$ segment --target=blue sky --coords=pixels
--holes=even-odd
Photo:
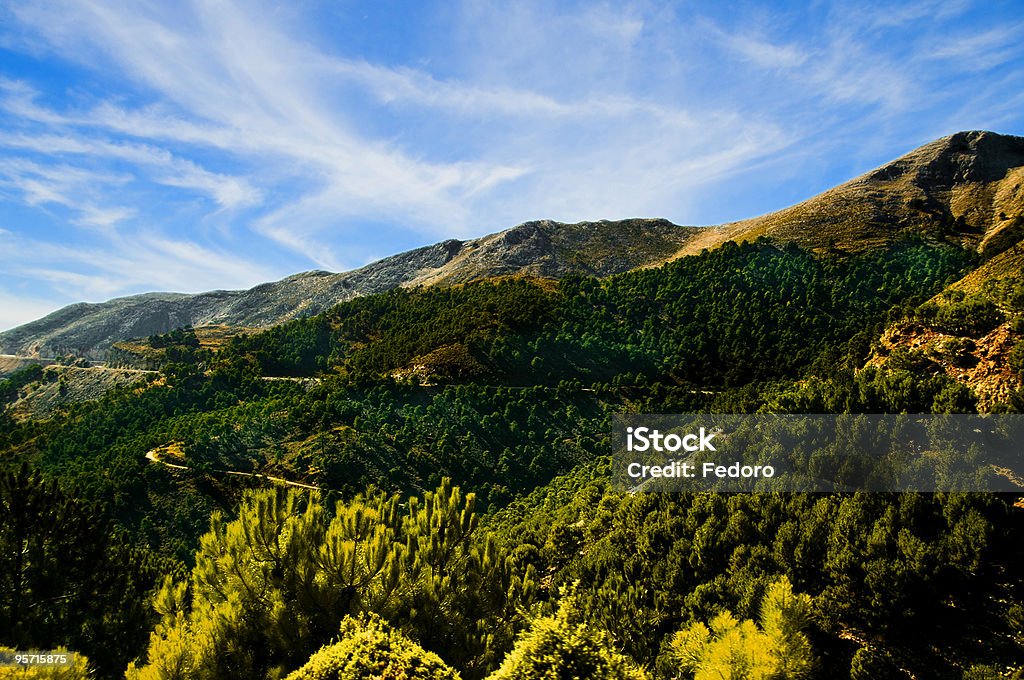
[[[1024,13],[1019,2],[978,1],[754,3],[694,2],[322,2],[296,1],[54,2],[0,2],[0,330],[37,317],[63,305],[153,290],[195,291],[245,287],[307,269],[343,270],[438,239],[477,237],[536,217],[572,221],[656,215],[681,224],[713,224],[753,216],[797,202],[940,136],[967,128],[1024,134]]]

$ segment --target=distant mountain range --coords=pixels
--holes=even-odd
[[[1020,261],[1019,244],[1024,236],[1024,138],[977,131],[959,133],[934,141],[888,164],[797,205],[764,216],[713,227],[682,227],[657,218],[565,224],[549,221],[528,222],[499,233],[468,241],[451,240],[395,255],[347,273],[310,271],[242,291],[216,291],[194,295],[155,293],[119,298],[101,304],[73,304],[38,320],[0,334],[0,354],[47,357],[72,354],[103,361],[113,342],[165,332],[185,326],[219,325],[252,328],[271,326],[294,318],[316,314],[353,297],[381,292],[400,286],[449,285],[502,276],[558,278],[574,273],[604,276],[655,265],[725,243],[767,237],[816,249],[866,250],[912,234],[956,242],[992,259],[1000,272]]]
[[[317,314],[354,297],[386,291],[399,286],[449,285],[502,276],[562,277],[571,273],[605,276],[667,260],[702,230],[698,228],[684,228],[656,218],[564,224],[547,220],[528,222],[502,232],[469,241],[450,240],[398,254],[346,273],[309,271],[240,291],[215,291],[201,294],[151,293],[119,298],[98,304],[78,303],[61,309],[45,317],[0,334],[0,354],[52,357],[72,354],[102,361],[113,342],[157,334],[186,326],[219,325],[252,328],[272,326],[291,319]]]

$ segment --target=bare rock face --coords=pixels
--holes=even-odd
[[[106,347],[117,340],[130,337],[142,337],[187,325],[190,320],[188,311],[183,304],[190,296],[176,294],[153,293],[116,299],[100,304],[77,303],[59,310],[41,319],[0,334],[0,353],[27,356],[51,357],[72,354],[98,359],[103,357],[85,350],[95,347]]]
[[[529,222],[502,232],[469,241],[450,240],[391,256],[348,273],[309,271],[242,291],[215,291],[194,295],[155,293],[120,298],[97,304],[77,303],[0,335],[0,354],[47,357],[72,354],[103,362],[114,342],[157,334],[186,326],[223,325],[256,329],[315,314],[354,297],[387,291],[400,286],[450,285],[499,276],[531,276],[557,278],[572,273],[605,276],[664,261],[702,229],[677,226],[665,220],[637,219],[566,224],[550,221]]]
[[[914,182],[923,189],[946,190],[952,189],[955,185],[974,182],[985,183],[1000,181],[1006,176],[1008,169],[1024,165],[1024,138],[997,134],[983,131],[959,132],[934,142],[909,155],[922,160],[915,169]]]

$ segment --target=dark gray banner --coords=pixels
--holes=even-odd
[[[792,415],[626,414],[615,416],[613,428],[613,476],[616,489],[633,492],[681,492],[704,491],[731,492],[770,491],[793,492],[952,492],[1024,492],[1024,415]]]

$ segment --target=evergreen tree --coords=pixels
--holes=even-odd
[[[498,669],[487,680],[573,680],[585,678],[600,678],[608,680],[644,680],[648,675],[629,658],[615,651],[608,634],[581,621],[575,613],[575,598],[563,597],[556,615],[536,618],[527,630],[520,634],[511,652],[506,657]]]
[[[856,651],[851,661],[850,672],[850,680],[899,680],[906,677],[899,669],[889,653],[876,647],[862,647]]]
[[[92,658],[101,672],[120,670],[142,645],[150,619],[145,602],[160,567],[143,551],[125,545],[123,536],[114,533],[101,508],[66,495],[54,482],[45,482],[40,473],[23,466],[19,471],[0,474],[0,593],[0,641],[21,649],[51,649],[63,644]]]
[[[695,680],[714,680],[724,678],[735,680],[794,680],[811,677],[815,664],[815,658],[805,631],[810,621],[811,597],[794,593],[788,579],[783,578],[770,585],[765,595],[758,624],[751,620],[740,621],[728,611],[718,614],[706,625],[702,622],[695,622],[670,638],[662,665],[667,670],[678,669],[688,678]]]
[[[471,669],[486,666],[509,634],[518,599],[529,589],[529,578],[516,578],[490,537],[478,535],[472,499],[444,479],[437,490],[409,500],[404,512],[397,497],[374,492],[338,504],[330,516],[317,496],[279,488],[247,494],[235,520],[225,523],[219,515],[213,516],[210,532],[203,537],[189,584],[168,579],[154,601],[161,620],[152,635],[146,665],[129,668],[128,678],[172,680],[176,678],[223,679],[261,677],[268,673],[279,675],[296,666],[330,638],[343,616],[372,611],[406,628],[428,649],[456,658]]]
[[[339,642],[322,648],[312,656],[306,664],[289,675],[286,680],[372,680],[380,678],[393,678],[405,680],[459,680],[459,674],[443,662],[436,654],[427,651],[399,632],[392,629],[378,616],[365,614],[358,617],[347,617],[342,621]]]

